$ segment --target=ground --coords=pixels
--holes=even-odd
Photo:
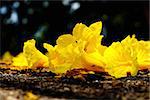
[[[150,91],[150,87],[149,78],[150,74],[148,70],[139,71],[137,75],[133,77],[129,75],[129,76],[124,78],[116,79],[110,76],[106,73],[100,73],[83,75],[83,77],[81,78],[75,78],[72,76],[68,76],[56,77],[55,73],[47,72],[40,72],[42,71],[37,72],[30,70],[25,70],[19,71],[7,69],[0,69],[0,96],[1,100],[22,100],[30,91],[34,95],[38,97],[38,99],[42,100],[57,99],[94,99],[92,98],[101,99],[121,100],[119,99],[126,100],[146,100],[150,99],[149,95]]]

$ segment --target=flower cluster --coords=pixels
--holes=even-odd
[[[131,36],[133,37],[128,36],[123,40],[120,42],[114,42],[108,47],[101,44],[101,41],[103,37],[104,36],[100,35],[102,28],[102,22],[100,21],[92,24],[88,27],[85,25],[81,23],[76,24],[73,30],[72,34],[65,34],[60,36],[56,41],[56,45],[54,46],[51,45],[47,43],[44,43],[43,46],[47,51],[46,55],[42,53],[35,47],[35,40],[33,39],[29,40],[24,43],[23,52],[22,52],[15,57],[12,58],[12,68],[17,69],[24,69],[42,67],[48,68],[50,72],[51,71],[57,74],[61,74],[71,70],[78,69],[84,69],[90,71],[96,72],[100,72],[102,71],[107,72],[112,76],[117,77],[115,78],[126,77],[129,72],[132,76],[136,76],[138,70],[146,69],[150,69],[150,41],[142,41],[144,40],[138,41],[135,37],[135,35]]]

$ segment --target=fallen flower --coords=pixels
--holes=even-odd
[[[105,67],[106,72],[107,72],[112,76],[117,77],[115,78],[126,77],[128,72],[133,76],[135,76],[136,75],[138,70],[138,66],[136,60],[136,55],[131,55],[131,51],[125,47],[119,42],[113,42],[115,43],[111,43],[113,44],[107,48],[104,53],[104,57],[106,64],[106,69]]]
[[[31,92],[27,92],[24,97],[24,100],[39,100],[39,96],[36,95]]]
[[[3,62],[7,64],[11,64],[12,62],[13,55],[10,55],[12,54],[8,51],[6,51],[1,58],[0,61],[0,62],[4,63]]]
[[[103,36],[100,34],[102,29],[102,23],[103,22],[99,21],[92,24],[88,27],[85,25],[81,23],[77,23],[73,29],[73,30],[72,34],[66,34],[59,36],[57,40],[56,39],[56,44],[57,45],[53,46],[47,43],[44,43],[43,46],[47,51],[45,55],[41,52],[35,47],[35,42],[37,42],[33,39],[29,40],[24,43],[23,52],[19,54],[15,57],[11,57],[9,53],[6,53],[4,57],[3,55],[2,61],[7,58],[11,61],[11,69],[15,69],[19,70],[26,69],[35,69],[39,67],[46,68],[48,68],[48,70],[53,72],[57,74],[57,75],[66,74],[71,71],[80,71],[78,72],[74,72],[77,73],[82,74],[98,72],[107,72],[112,76],[116,78],[126,77],[129,72],[133,77],[137,74],[138,70],[146,69],[150,69],[150,41],[137,40],[134,34],[132,37],[128,36],[120,42],[114,42],[109,46],[108,47],[101,44],[101,43]]]
[[[28,64],[28,66],[33,67],[40,67],[38,66],[42,67],[46,67],[50,65],[49,64],[47,56],[46,56],[43,54],[38,50],[37,49],[35,46],[35,40],[33,39],[29,40],[28,41],[24,43],[23,52],[23,53],[27,60]]]
[[[12,58],[13,63],[11,64],[15,67],[12,68],[14,69],[20,70],[27,69],[28,65],[27,59],[26,58],[23,53],[19,53],[17,56]]]
[[[46,48],[48,52],[47,54],[48,54],[49,61],[52,71],[56,73],[66,73],[66,71],[70,70],[83,68],[86,69],[96,71],[96,70],[101,71],[104,69],[100,68],[104,65],[103,62],[101,62],[103,58],[102,59],[101,52],[105,51],[104,50],[100,50],[100,48],[105,47],[100,44],[102,37],[100,34],[102,27],[102,23],[100,22],[96,22],[88,27],[85,25],[81,23],[80,24],[76,24],[74,29],[73,30],[73,34],[65,34],[60,36],[56,41],[56,44],[53,48],[50,44],[44,43],[44,48]],[[99,65],[99,69],[98,67]]]

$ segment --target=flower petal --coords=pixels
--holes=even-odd
[[[82,38],[80,37],[84,36],[82,34],[84,29],[88,27],[87,26],[81,23],[77,23],[73,29],[73,32],[72,33],[74,37],[78,40]]]
[[[59,36],[59,37],[56,42],[57,45],[60,46],[65,47],[70,44],[74,42],[75,42],[75,41],[72,35],[70,34],[66,34]]]
[[[107,70],[109,74],[117,78],[123,77],[127,76],[127,72],[130,72],[133,77],[136,73],[137,73],[138,69],[137,63],[135,59],[137,57],[132,56],[130,50],[126,49],[126,47],[125,47],[119,42],[114,42],[113,44],[106,49],[104,53],[104,57],[106,65],[106,72]]]
[[[137,61],[139,65],[139,69],[150,69],[150,41],[139,41],[139,44],[137,48],[137,53],[138,51],[137,56]]]
[[[23,53],[25,56],[30,67],[31,67],[36,63],[39,61],[42,61],[43,62],[43,66],[40,67],[45,67],[49,65],[48,58],[48,57],[43,54],[38,50],[37,49],[35,46],[35,40],[33,39],[29,40],[28,41],[24,43],[23,52]]]
[[[24,69],[27,68],[24,66],[28,66],[28,63],[26,58],[23,53],[19,53],[16,57],[13,57],[12,61],[13,59],[13,61],[12,65],[15,66],[20,67],[20,71],[22,69]],[[24,67],[25,67],[25,68],[24,68]]]

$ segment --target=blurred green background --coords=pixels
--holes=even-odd
[[[104,0],[100,1],[86,0],[61,0],[57,1],[53,0],[43,0],[39,1],[23,0],[22,1],[12,0],[2,1],[0,3],[0,17],[1,15],[0,28],[0,56],[6,51],[10,51],[14,55],[15,55],[22,51],[23,42],[29,39],[33,38],[37,40],[37,48],[44,52],[42,45],[43,42],[47,42],[54,45],[57,38],[62,34],[71,33],[73,28],[75,24],[81,22],[87,25],[89,25],[97,21],[101,20],[103,23],[103,27],[102,34],[104,35],[103,44],[106,45],[110,45],[114,41],[120,41],[130,34],[136,34],[138,39],[149,40],[149,0],[145,1],[112,1]]]

